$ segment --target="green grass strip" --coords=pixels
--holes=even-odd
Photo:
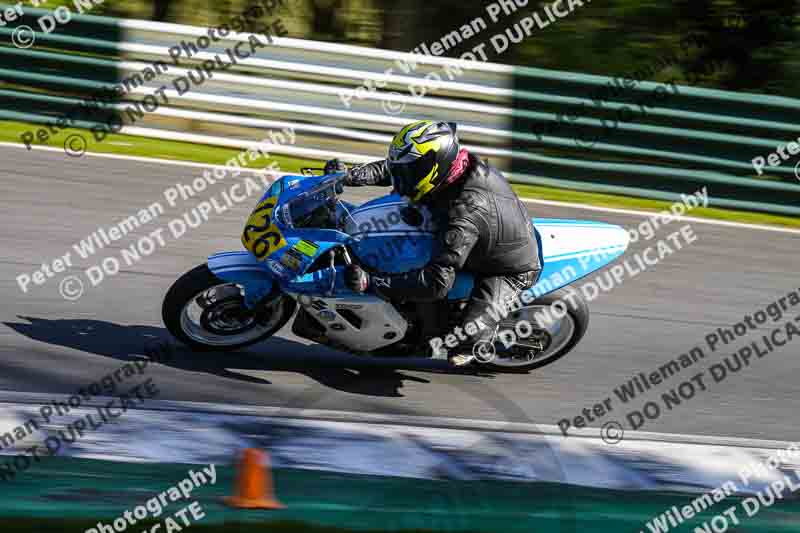
[[[239,154],[240,150],[175,141],[154,139],[127,135],[111,134],[101,142],[96,141],[89,131],[78,129],[65,129],[43,143],[33,143],[39,146],[63,147],[65,140],[72,134],[80,134],[87,142],[87,152],[103,153],[222,165],[231,158]],[[669,209],[671,202],[631,197],[528,185],[514,185],[514,189],[523,197],[622,209],[631,209],[656,212]],[[694,217],[743,223],[795,228],[800,228],[800,218],[747,211],[713,208],[697,208],[689,214]],[[0,121],[0,141],[21,143],[20,136],[23,132],[41,127],[20,122]],[[300,169],[307,166],[318,167],[324,164],[320,161],[271,154],[282,170],[288,173],[299,173]],[[255,165],[263,168],[263,160]]]

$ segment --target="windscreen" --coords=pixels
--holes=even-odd
[[[287,202],[289,218],[289,223],[294,227],[302,227],[308,225],[308,221],[316,215],[322,212],[326,212],[335,205],[336,199],[335,189],[333,183],[327,183],[299,195],[293,199]]]

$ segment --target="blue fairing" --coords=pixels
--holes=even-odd
[[[376,272],[399,273],[422,268],[429,262],[433,254],[435,241],[430,220],[426,219],[422,226],[417,227],[406,224],[401,220],[398,211],[407,204],[396,193],[366,202],[354,211],[347,227],[348,232],[353,238],[350,245],[354,253],[362,263]]]
[[[252,305],[276,286],[291,292],[344,295],[353,293],[343,284],[342,268],[322,268],[305,275],[309,266],[334,247],[346,245],[361,265],[377,272],[401,273],[424,267],[435,253],[435,225],[429,213],[421,210],[423,222],[410,226],[399,214],[406,205],[398,195],[391,195],[372,200],[360,206],[340,202],[336,209],[344,223],[340,230],[295,228],[285,223],[289,208],[283,206],[302,193],[313,202],[318,186],[330,182],[331,176],[315,177],[285,176],[262,197],[280,196],[275,209],[274,222],[280,229],[287,244],[261,261],[246,251],[215,254],[208,259],[209,269],[222,280],[243,285],[248,305]],[[553,219],[533,219],[544,269],[534,290],[537,295],[543,295],[569,284],[607,265],[623,254],[628,244],[628,233],[620,227],[600,222]],[[460,272],[448,297],[455,300],[469,298],[474,282],[473,274]]]
[[[538,235],[543,266],[538,283],[534,286],[533,291],[536,296],[542,296],[572,283],[604,267],[622,255],[628,246],[629,238],[628,232],[621,227],[601,222],[554,219],[532,219]]]

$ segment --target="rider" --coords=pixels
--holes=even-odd
[[[444,300],[454,284],[457,270],[468,270],[477,276],[464,317],[464,325],[472,322],[474,327],[466,329],[468,339],[448,354],[449,362],[457,367],[469,364],[475,358],[473,346],[494,341],[498,324],[486,310],[500,305],[536,284],[541,268],[537,244],[528,212],[501,172],[460,146],[455,123],[420,121],[405,126],[392,140],[388,159],[350,169],[344,183],[351,186],[374,185],[385,186],[393,185],[396,192],[413,202],[425,204],[440,222],[439,247],[429,263],[422,269],[400,274],[371,275],[354,264],[347,271],[347,284],[354,290],[362,292],[371,286],[385,297],[394,300],[425,302]],[[328,172],[347,170],[337,159],[325,165]],[[487,326],[475,331],[474,323]]]

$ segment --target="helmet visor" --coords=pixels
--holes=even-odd
[[[417,184],[431,173],[435,159],[432,153],[424,156],[401,162],[393,161],[388,161],[388,167],[392,176],[392,180],[395,191],[400,195],[409,197],[413,199],[417,194]]]

